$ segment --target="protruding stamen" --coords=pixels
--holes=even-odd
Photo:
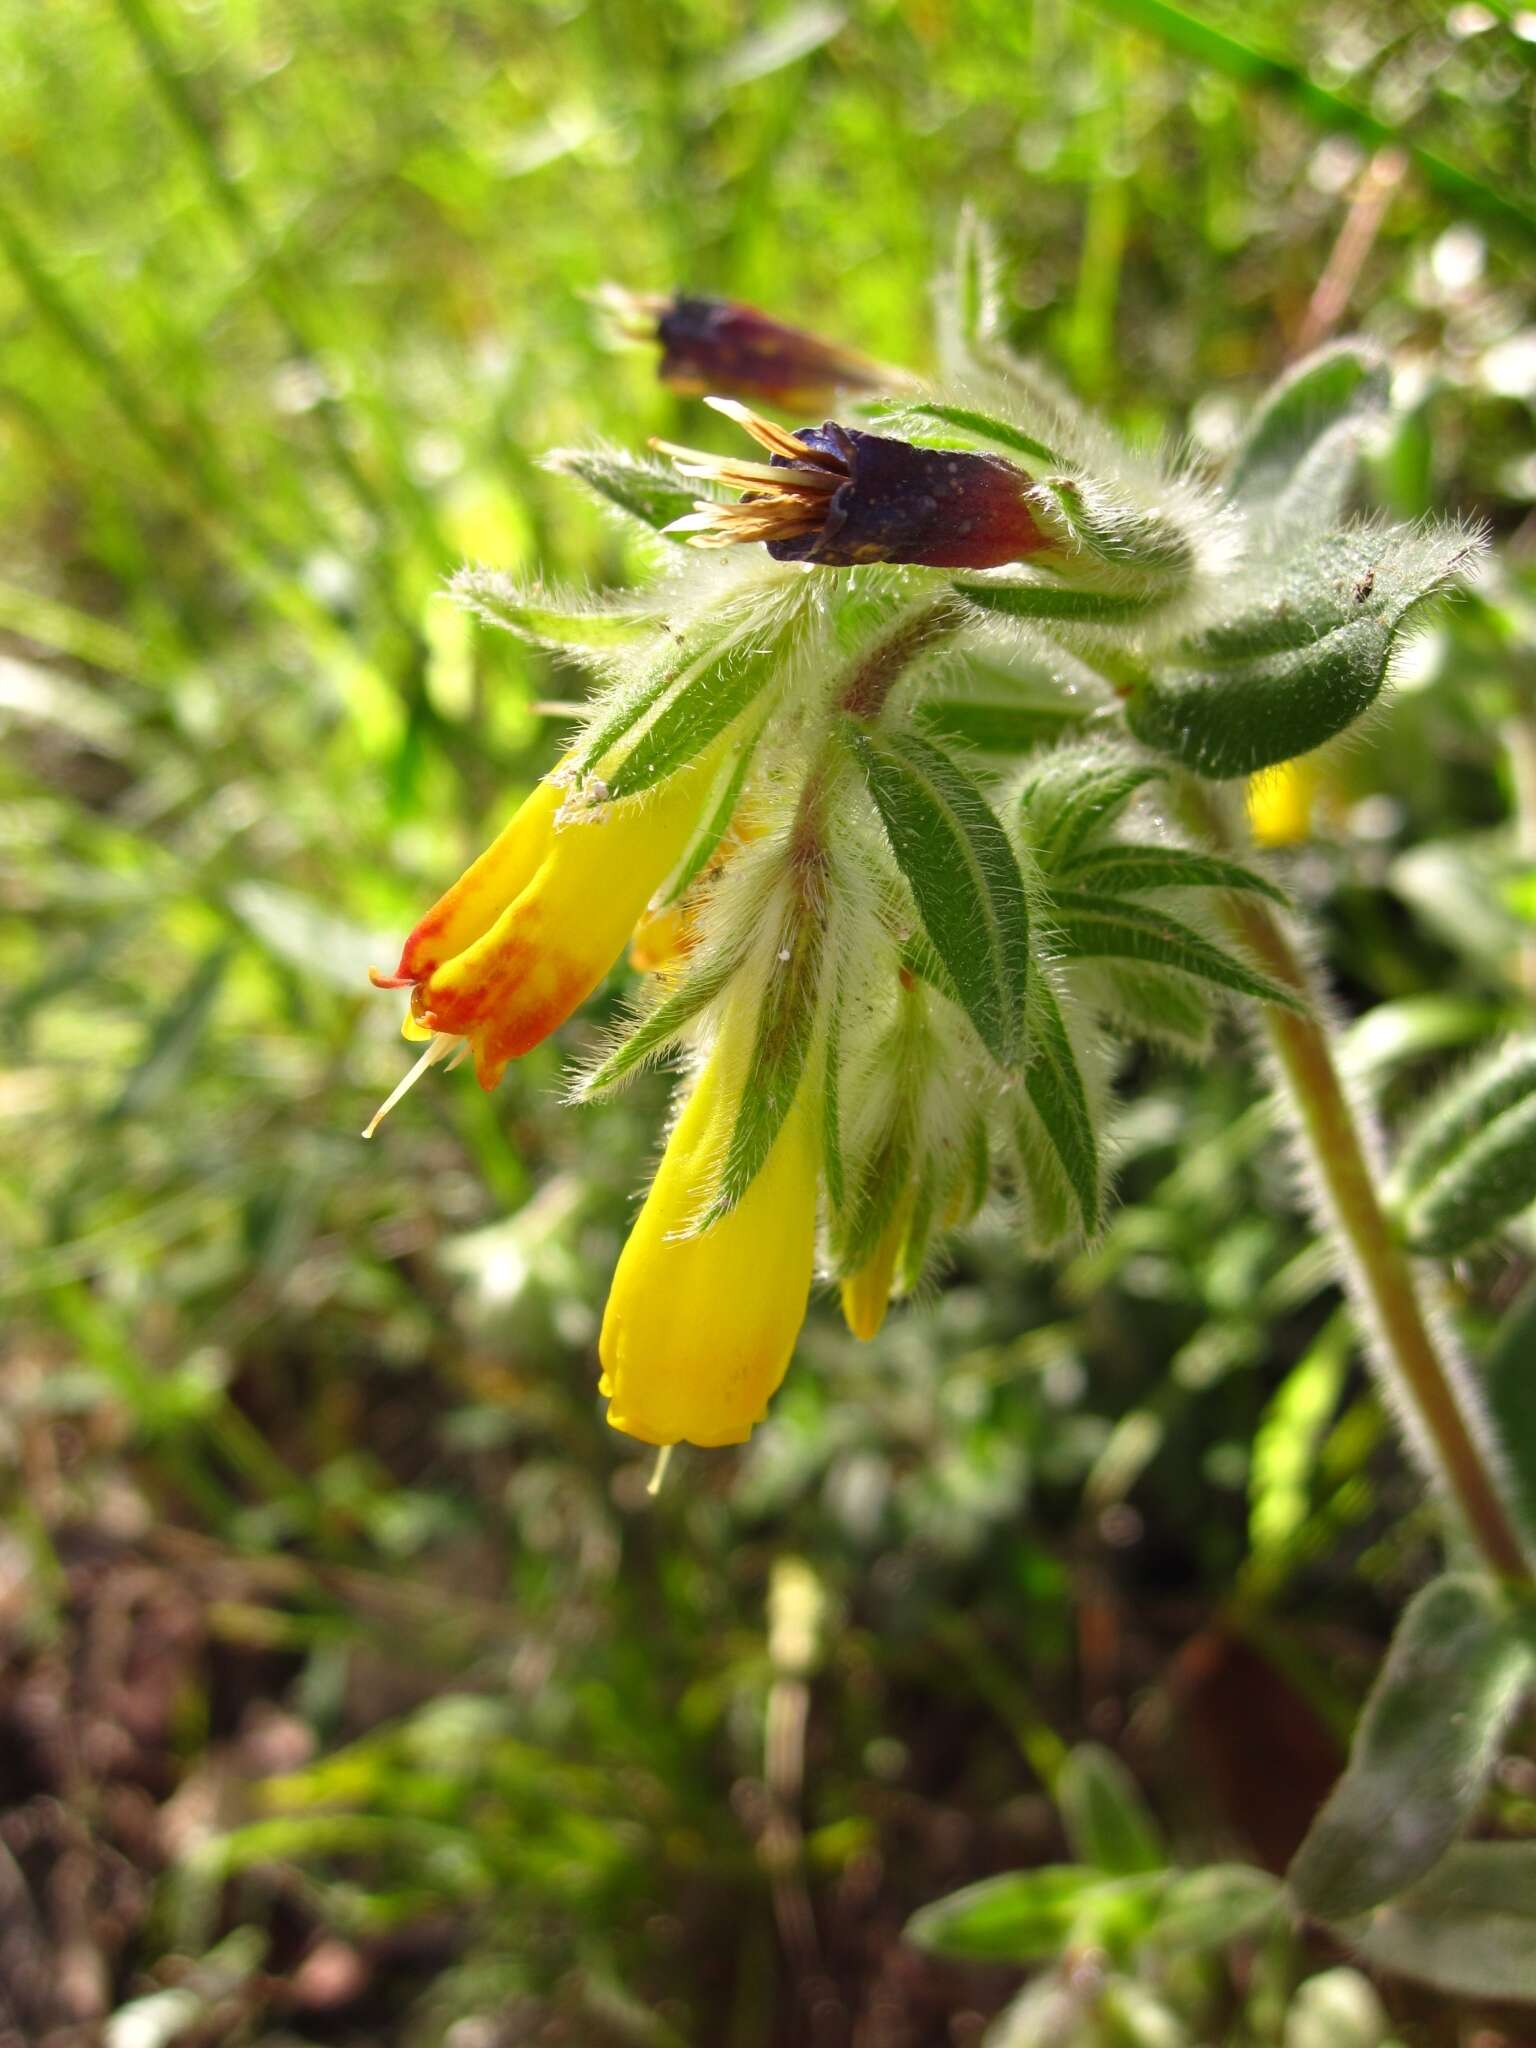
[[[468,1042],[463,1037],[449,1033],[435,1033],[416,1062],[388,1096],[362,1132],[363,1139],[370,1139],[382,1121],[427,1070],[453,1053],[462,1054]]]
[[[710,482],[744,494],[741,503],[696,500],[693,512],[671,523],[664,531],[685,536],[693,546],[709,548],[756,542],[789,541],[816,534],[827,519],[830,499],[848,479],[848,467],[840,456],[817,448],[730,399],[710,398],[708,404],[744,429],[776,458],[771,464],[702,452],[656,438],[650,444],[669,458],[681,475]]]
[[[665,1480],[675,1446],[670,1443],[659,1447],[651,1476],[646,1487],[646,1494],[653,1499],[659,1495]]]
[[[768,450],[795,464],[808,462],[841,473],[843,466],[837,457],[810,445],[785,429],[755,413],[739,401],[725,397],[711,396],[705,398],[704,403],[739,426]]]

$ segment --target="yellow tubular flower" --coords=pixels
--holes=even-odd
[[[915,1188],[909,1187],[900,1197],[872,1252],[863,1265],[840,1281],[840,1295],[845,1322],[852,1335],[860,1341],[870,1341],[879,1333],[888,1312],[896,1269],[914,1206]]]
[[[745,1442],[784,1376],[804,1317],[813,1270],[819,1155],[812,1091],[803,1084],[766,1161],[735,1208],[699,1236],[681,1236],[698,1213],[710,1168],[719,1162],[731,1131],[740,1089],[724,1084],[718,1052],[706,1066],[669,1139],[660,1167],[618,1263],[600,1335],[601,1392],[608,1400],[610,1426],[657,1446],[685,1442],[708,1448]]]
[[[583,1002],[619,957],[639,915],[686,849],[708,791],[712,752],[670,778],[657,791],[605,808],[592,818],[559,819],[564,792],[547,781],[534,791],[502,834],[418,924],[408,939],[394,977],[373,977],[379,986],[411,986],[411,1035],[470,1041],[481,1086],[495,1087],[509,1062],[537,1045]]]

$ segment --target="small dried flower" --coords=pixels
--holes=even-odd
[[[836,568],[883,561],[975,570],[1020,561],[1055,545],[1034,516],[1031,477],[1002,457],[960,450],[929,448],[830,422],[790,433],[731,400],[712,398],[708,403],[738,424],[770,453],[768,463],[718,456],[657,441],[681,474],[744,493],[736,505],[704,500],[667,530],[686,534],[696,547],[720,547],[762,540],[774,559]]]
[[[707,297],[637,294],[609,285],[598,296],[618,332],[627,338],[660,343],[663,351],[658,374],[666,386],[688,396],[723,391],[749,396],[788,410],[811,409],[841,391],[890,389],[906,380],[857,354],[778,321],[748,305]]]

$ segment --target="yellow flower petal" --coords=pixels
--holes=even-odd
[[[1252,777],[1247,786],[1247,806],[1254,839],[1260,846],[1282,846],[1306,840],[1311,834],[1313,809],[1321,781],[1317,765],[1310,758],[1288,761]]]
[[[609,1424],[648,1443],[716,1446],[745,1442],[784,1376],[805,1312],[813,1266],[819,1157],[816,1120],[803,1086],[761,1171],[735,1208],[698,1237],[680,1236],[698,1212],[704,1184],[728,1137],[737,1097],[720,1085],[718,1053],[701,1077],[669,1140],[660,1168],[618,1263],[600,1337],[601,1391],[609,1400]]]
[[[694,829],[709,786],[707,763],[676,774],[653,795],[615,806],[594,817],[555,826],[536,872],[486,932],[436,969],[419,987],[419,1009],[436,1030],[470,1038],[481,1085],[494,1087],[509,1061],[527,1052],[566,1019],[584,1001],[618,958],[643,908],[680,858]]]

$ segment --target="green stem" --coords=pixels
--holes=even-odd
[[[1406,1414],[1489,1567],[1503,1578],[1530,1586],[1533,1576],[1528,1550],[1496,1477],[1496,1455],[1490,1432],[1436,1342],[1409,1256],[1394,1234],[1381,1198],[1362,1126],[1340,1076],[1314,979],[1278,918],[1258,898],[1231,896],[1224,903],[1228,926],[1267,972],[1308,999],[1303,1015],[1267,1006],[1261,1014],[1317,1187],[1348,1253],[1346,1267],[1358,1305],[1378,1339],[1366,1348],[1392,1405]],[[1233,851],[1237,837],[1224,811],[1201,785],[1186,782],[1186,804],[1207,837]]]

